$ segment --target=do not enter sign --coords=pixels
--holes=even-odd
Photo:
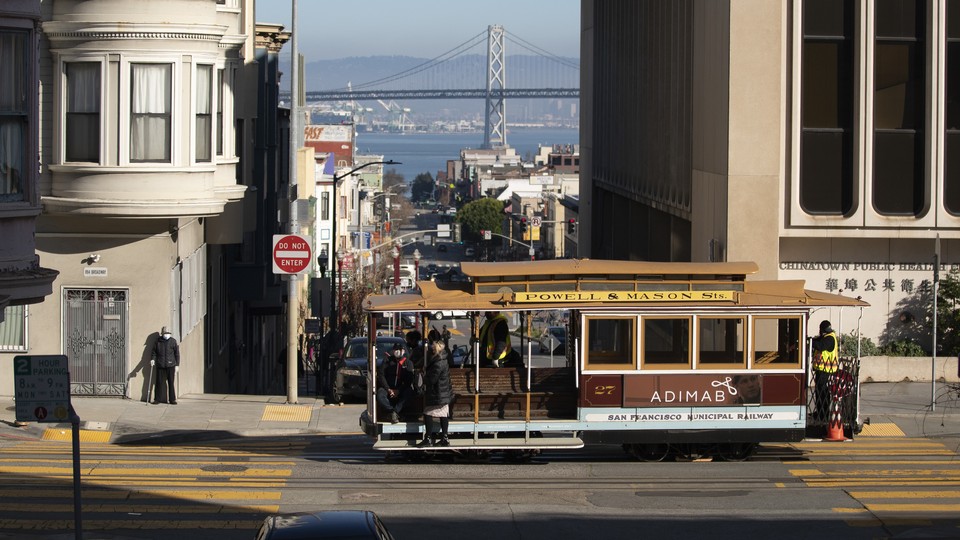
[[[273,235],[273,274],[298,274],[306,272],[312,262],[312,248],[308,238],[300,235]]]

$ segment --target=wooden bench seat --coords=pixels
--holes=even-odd
[[[451,369],[451,381],[455,397],[452,406],[452,418],[457,419],[472,419],[475,415],[474,408],[478,409],[480,419],[499,419],[522,420],[526,418],[527,402],[527,370],[523,368],[480,368],[478,393],[476,382],[477,371],[470,369]],[[541,368],[532,370],[532,378],[529,395],[530,419],[558,418],[570,418],[575,416],[577,397],[572,368]]]

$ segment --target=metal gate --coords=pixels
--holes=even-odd
[[[109,289],[63,289],[63,351],[68,356],[71,382],[71,395],[116,396],[126,396],[127,320],[127,290]]]

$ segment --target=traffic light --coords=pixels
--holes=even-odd
[[[572,218],[568,220],[567,225],[567,233],[571,235],[572,235],[576,234],[577,228],[577,220]]]
[[[519,220],[520,226],[520,232],[522,233],[526,233],[527,229],[527,218],[522,216]]]

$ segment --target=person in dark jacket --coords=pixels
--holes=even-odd
[[[378,383],[376,393],[377,400],[383,408],[389,412],[391,424],[399,422],[399,415],[408,399],[413,395],[412,387],[414,375],[412,361],[408,360],[402,345],[397,342],[378,371],[377,378]]]
[[[175,377],[180,361],[179,345],[167,328],[162,327],[159,338],[155,344],[152,354],[151,365],[156,367],[157,375],[153,404],[164,403],[177,404],[175,385]]]
[[[442,341],[437,341],[430,344],[426,361],[424,403],[424,421],[425,429],[424,438],[417,446],[421,448],[435,446],[441,446],[445,447],[450,445],[448,434],[450,410],[450,405],[453,400],[453,391],[449,371],[447,353]],[[441,430],[439,442],[434,443],[433,439],[435,423],[438,418]]]

